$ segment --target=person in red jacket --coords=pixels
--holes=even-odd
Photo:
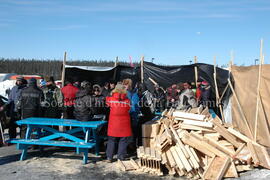
[[[118,145],[118,149],[117,158],[121,160],[125,158],[127,152],[126,151],[128,144],[129,140],[128,138],[133,135],[132,134],[130,118],[129,112],[130,108],[130,101],[127,97],[127,93],[123,85],[119,84],[117,84],[115,88],[112,92],[112,96],[106,98],[106,102],[107,104],[110,108],[110,112],[108,126],[108,141],[106,153],[108,162],[112,162],[114,153],[116,146],[117,145]]]
[[[64,114],[64,118],[69,119],[75,119],[73,114],[75,101],[76,93],[77,93],[79,89],[72,84],[72,83],[67,81],[66,83],[67,85],[62,88],[61,91],[64,97],[64,108],[65,106]]]

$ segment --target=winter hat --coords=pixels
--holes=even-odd
[[[87,88],[91,87],[91,83],[88,81],[85,81],[81,82],[81,87],[83,88]]]
[[[35,78],[31,78],[31,80],[30,78],[28,82],[29,84],[30,85],[36,85],[37,81]]]
[[[203,85],[207,86],[208,85],[210,84],[206,81],[203,81],[202,84]]]
[[[98,91],[101,91],[101,87],[97,84],[93,85],[93,87],[94,91],[96,89],[98,89]]]
[[[43,79],[40,83],[41,86],[46,86],[46,83],[48,83],[44,80]]]
[[[25,78],[22,76],[17,76],[16,79],[17,81],[21,81]]]

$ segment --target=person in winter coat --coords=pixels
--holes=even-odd
[[[112,96],[106,98],[106,102],[107,104],[110,108],[110,112],[108,126],[108,141],[106,153],[108,162],[112,162],[114,153],[117,145],[118,147],[117,159],[123,160],[125,157],[127,152],[126,151],[128,144],[128,137],[132,136],[132,134],[130,118],[129,112],[130,108],[130,101],[127,97],[127,93],[122,84],[117,84],[115,88],[112,92]]]
[[[3,136],[4,138],[4,129],[5,129],[3,125],[4,125],[5,122],[6,124],[5,106],[6,108],[4,100],[8,100],[7,99],[0,95],[0,147],[5,144],[4,140]]]
[[[172,107],[176,107],[175,106],[177,102],[176,101],[178,100],[179,96],[177,88],[177,86],[178,85],[174,84],[172,86],[167,89],[167,102],[168,108]]]
[[[205,107],[210,107],[208,106],[212,104],[211,101],[211,87],[207,81],[203,81],[201,84],[200,88],[201,92],[201,97],[199,102]]]
[[[157,85],[155,85],[155,89],[153,95],[154,100],[156,109],[157,110],[155,111],[162,112],[165,110],[165,103],[166,99],[165,98],[165,94],[163,90]]]
[[[8,116],[10,117],[9,130],[9,137],[10,139],[15,138],[17,134],[16,129],[17,128],[16,121],[20,119],[20,114],[18,111],[18,110],[17,106],[20,94],[22,89],[26,87],[27,82],[22,76],[18,76],[16,79],[16,84],[11,90],[9,94],[7,106],[9,107],[8,112]]]
[[[73,110],[74,112],[74,106],[75,102],[76,94],[79,90],[78,88],[74,86],[71,82],[67,81],[66,83],[67,85],[62,88],[61,91],[64,97],[64,108],[65,106],[64,114],[64,118],[69,119],[74,119]]]
[[[105,98],[101,93],[101,88],[98,84],[94,84],[96,85],[93,85],[93,91],[92,96],[94,100],[94,104],[93,111],[94,115],[105,114],[106,114],[105,109]]]
[[[138,135],[138,131],[139,121],[138,116],[140,112],[140,109],[139,104],[140,100],[137,90],[138,92],[138,87],[137,89],[138,84],[136,84],[134,89],[132,89],[132,80],[130,79],[124,79],[123,82],[123,84],[125,88],[127,91],[127,96],[131,103],[131,108],[129,112],[130,113],[132,128],[133,137],[130,140],[130,146],[129,146],[132,151],[134,151],[137,149]]]
[[[42,89],[44,96],[44,102],[43,113],[44,117],[53,118],[60,118],[61,116],[61,108],[63,105],[63,96],[60,89],[55,85],[54,79],[53,77],[49,77],[47,78],[46,79],[46,86],[42,88]]]
[[[187,82],[183,84],[184,88],[184,89],[180,95],[179,99],[179,103],[177,107],[177,109],[184,110],[185,110],[189,108],[193,108],[197,107],[197,101],[195,97],[195,95],[191,88],[191,83]]]
[[[101,93],[102,96],[105,97],[109,96],[110,92],[109,86],[109,82],[106,82],[103,87]]]
[[[21,93],[19,97],[18,107],[21,111],[22,120],[23,119],[33,117],[41,117],[42,115],[42,109],[41,105],[44,100],[44,96],[42,91],[41,89],[37,87],[37,80],[33,78],[31,79],[30,79],[28,83],[28,87],[22,89]],[[25,138],[26,130],[26,126],[22,126],[21,129],[20,134],[21,138]]]
[[[94,100],[91,95],[91,84],[87,81],[83,81],[81,84],[81,89],[77,92],[76,97],[74,108],[74,115],[77,120],[82,121],[89,121],[92,119],[93,115],[93,108]]]

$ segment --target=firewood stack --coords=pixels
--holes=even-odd
[[[151,156],[151,152],[155,153],[155,156],[161,157],[160,163],[167,169],[170,175],[188,176],[188,178],[201,179],[219,179],[229,177],[238,177],[239,172],[250,170],[255,166],[261,166],[270,169],[270,159],[266,148],[258,144],[251,139],[245,136],[230,126],[222,123],[222,122],[217,116],[213,118],[208,109],[200,107],[184,111],[171,109],[162,113],[162,117],[158,120],[152,123],[153,127],[148,123],[143,127],[143,131],[148,131],[156,132],[153,138],[152,136],[151,143],[144,143],[145,145],[149,145],[149,147],[139,147],[137,151],[140,162],[139,168],[147,172],[152,172],[151,169],[154,168],[158,175],[162,174],[159,165],[154,166],[153,160]],[[142,134],[147,134],[146,132]]]

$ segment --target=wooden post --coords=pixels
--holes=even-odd
[[[141,59],[141,83],[143,83],[144,77],[143,64],[144,66],[144,56],[142,56]]]
[[[61,79],[62,87],[64,87],[65,77],[65,66],[66,64],[67,52],[64,52],[64,57],[62,67],[62,78]]]
[[[256,143],[257,137],[258,121],[259,109],[260,93],[261,75],[262,65],[264,60],[263,49],[263,39],[261,39],[260,52],[260,62],[259,66],[258,79],[257,92],[256,107],[255,119],[254,134],[254,140]]]
[[[118,64],[118,59],[119,61],[118,55],[115,60],[114,66],[115,68]]]
[[[223,123],[225,119],[224,118],[223,110],[221,105],[220,102],[220,98],[218,90],[217,82],[216,77],[217,77],[216,66],[216,57],[214,57],[214,75],[213,73],[215,86],[216,98],[216,106],[218,106],[221,114],[222,120]]]
[[[231,56],[230,61],[231,61],[231,65],[235,64],[234,63],[234,53],[232,49],[230,55]]]
[[[197,63],[198,63],[197,60],[197,56],[195,56],[194,58],[194,62],[195,68],[194,66],[195,76],[195,83],[197,89],[198,74]]]
[[[250,134],[250,137],[252,137],[252,133],[247,121],[247,120],[241,106],[239,101],[237,95],[234,90],[231,82],[229,78],[228,81],[228,82],[233,94],[233,98],[234,97],[236,101],[241,115],[247,127]]]
[[[114,65],[114,69],[113,80],[116,80],[117,70],[117,68],[116,68],[118,64],[119,58],[120,57],[116,56]]]

